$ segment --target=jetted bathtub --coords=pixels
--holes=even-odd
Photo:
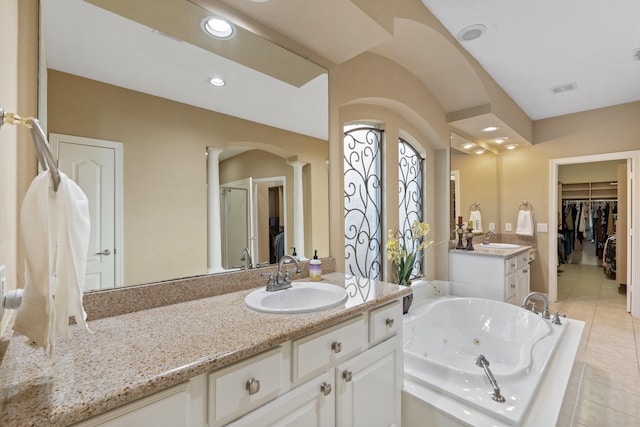
[[[538,387],[566,329],[566,322],[559,326],[517,306],[487,299],[443,297],[424,303],[415,304],[404,318],[403,333],[405,379],[437,391],[439,395],[448,396],[482,412],[506,425],[520,426],[536,393]],[[501,404],[490,397],[494,390],[484,370],[475,363],[480,354],[484,355],[506,401]]]

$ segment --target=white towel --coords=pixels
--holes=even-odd
[[[534,232],[534,227],[532,213],[530,210],[519,210],[517,223],[516,234],[526,236],[533,236]]]
[[[25,254],[25,284],[22,302],[17,312],[13,330],[25,335],[51,355],[54,349],[56,333],[68,338],[68,324],[70,316],[75,316],[76,322],[90,332],[86,322],[86,314],[82,305],[82,298],[90,233],[88,200],[78,185],[61,172],[61,180],[57,193],[53,189],[49,172],[45,171],[37,176],[28,189],[23,202],[21,214],[21,233]]]
[[[481,212],[479,210],[477,211],[471,211],[470,214],[470,220],[472,221],[473,227],[473,233],[483,233],[482,224]]]

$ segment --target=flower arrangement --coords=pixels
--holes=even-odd
[[[402,285],[409,286],[411,276],[418,253],[432,245],[433,241],[426,242],[424,238],[430,231],[430,224],[414,221],[412,227],[410,236],[406,236],[398,231],[395,233],[389,229],[387,245],[387,259],[392,262],[395,268],[396,277],[398,284]],[[408,238],[412,244],[408,248]]]

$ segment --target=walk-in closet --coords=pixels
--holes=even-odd
[[[627,218],[626,161],[607,161],[564,165],[560,166],[558,172],[558,208],[558,277],[561,278],[567,264],[578,264],[588,266],[597,266],[597,269],[590,269],[594,275],[603,275],[608,279],[615,280],[621,293],[626,292],[627,271],[626,258],[626,232],[618,232],[627,228]]]

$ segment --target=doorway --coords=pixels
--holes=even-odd
[[[627,189],[624,195],[620,194],[618,198],[624,198],[626,203],[626,217],[628,221],[624,231],[620,230],[617,234],[623,234],[627,237],[626,250],[627,276],[626,280],[627,288],[627,310],[635,317],[640,316],[640,292],[634,292],[634,285],[640,282],[640,273],[638,269],[638,257],[633,255],[639,253],[639,238],[640,232],[639,227],[632,227],[633,224],[637,224],[640,210],[640,203],[637,197],[632,197],[633,194],[637,194],[637,184],[640,180],[639,166],[640,162],[640,151],[613,153],[550,160],[549,205],[549,220],[550,224],[549,243],[549,301],[556,301],[558,297],[558,291],[556,269],[559,264],[558,245],[558,230],[560,226],[558,218],[562,201],[558,184],[559,180],[559,168],[563,165],[570,165],[608,161],[626,161],[627,165],[626,183]]]
[[[60,170],[77,183],[88,198],[91,229],[85,279],[84,291],[107,289],[121,286],[123,282],[123,229],[122,190],[123,152],[121,143],[82,137],[51,133],[49,139]]]

